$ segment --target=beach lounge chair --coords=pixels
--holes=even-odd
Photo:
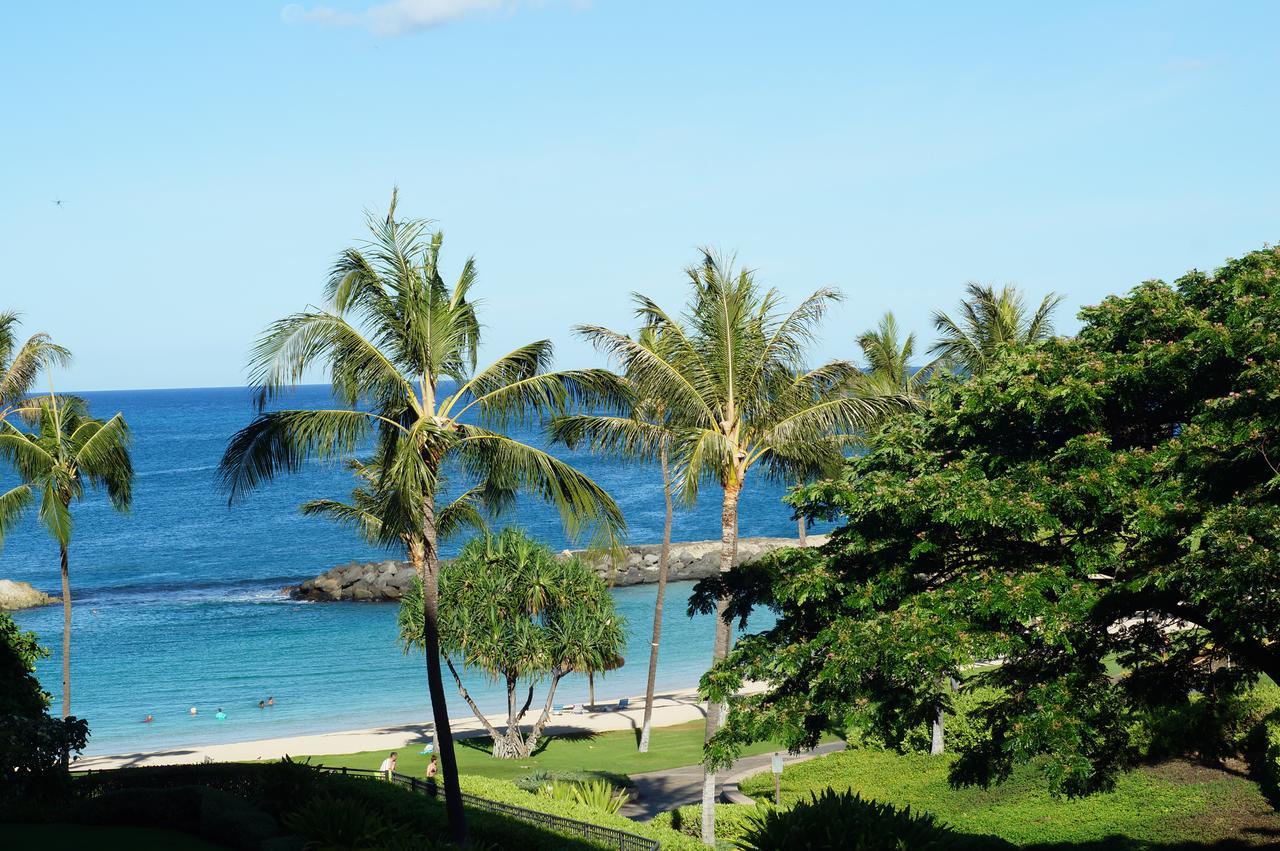
[[[566,709],[566,705],[555,705],[553,708],[553,712],[552,714],[557,716],[563,714]]]
[[[575,715],[580,715],[585,714],[584,706],[580,703],[578,703],[573,705],[572,712]]]
[[[623,698],[618,701],[616,709],[620,711],[628,709],[629,705],[629,698]]]

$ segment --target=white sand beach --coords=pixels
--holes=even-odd
[[[205,761],[246,761],[346,753],[374,750],[394,750],[429,741],[432,724],[425,723],[198,746],[178,747],[155,751],[81,757],[72,766],[76,770],[116,768],[130,766],[197,763]],[[643,721],[644,697],[630,697],[627,709],[616,709],[617,699],[579,714],[567,711],[553,716],[546,730],[547,735],[579,731],[600,732],[639,729]],[[699,701],[695,688],[655,695],[652,723],[654,727],[674,725],[705,718],[705,706]],[[483,727],[473,715],[450,719],[454,736],[472,736],[484,734]],[[499,729],[505,722],[505,715],[493,714],[487,717]],[[763,689],[762,684],[751,684],[743,692],[750,693]]]

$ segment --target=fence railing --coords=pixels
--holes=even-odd
[[[523,821],[532,825],[568,835],[577,836],[623,851],[659,851],[661,845],[658,841],[624,831],[492,800],[464,792],[462,797],[465,804],[472,808],[500,814]],[[380,779],[384,778],[384,772],[370,769],[359,769],[337,766],[314,766],[327,772],[345,775]],[[419,792],[427,792],[431,789],[427,782],[417,778],[392,772],[389,780]]]

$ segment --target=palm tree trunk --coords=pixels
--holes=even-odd
[[[594,675],[594,671],[588,671],[589,693],[589,706],[594,709],[595,706]]]
[[[797,518],[798,530],[798,538],[799,546],[806,547],[807,529],[806,519],[802,516]],[[797,481],[797,487],[803,486],[804,482],[802,481]]]
[[[668,580],[670,547],[673,522],[673,505],[667,451],[663,446],[659,457],[662,476],[665,506],[664,529],[658,567],[658,578],[649,664],[641,736],[638,749],[640,753],[647,753],[650,739],[652,715],[662,624],[666,586]]]
[[[450,839],[456,844],[463,846],[469,845],[469,835],[462,801],[456,760],[442,676],[438,626],[439,580],[439,561],[436,543],[434,506],[429,500],[424,506],[424,541],[415,566],[419,569],[423,588],[424,642],[429,692],[433,716],[433,728],[436,750],[439,757]]]
[[[60,548],[61,582],[64,616],[62,643],[62,715],[65,719],[71,715],[71,674],[70,665],[72,614],[72,605],[68,565],[68,547],[65,543]]]
[[[720,573],[722,577],[732,570],[736,559],[738,502],[741,488],[741,481],[725,486],[722,508],[722,544],[720,564]],[[716,773],[707,766],[704,771],[701,836],[703,843],[709,846],[715,846],[715,819]],[[727,597],[721,596],[717,604],[712,666],[727,657],[731,639],[731,628],[725,617],[729,602]],[[708,701],[704,744],[710,740],[723,724],[724,707],[720,703]]]

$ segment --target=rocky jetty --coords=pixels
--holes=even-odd
[[[314,578],[284,589],[292,598],[317,601],[387,602],[399,600],[412,585],[415,570],[407,563],[392,561],[370,563],[353,562],[336,566]],[[594,569],[610,584],[618,587],[657,582],[660,544],[644,544],[626,547],[625,555],[616,561],[582,551],[564,550],[564,556],[577,555],[588,559]],[[719,569],[720,541],[671,543],[669,581],[692,581],[714,575]],[[775,549],[798,546],[798,540],[791,538],[753,537],[738,540],[737,564],[748,563]],[[806,546],[819,546],[827,540],[827,536],[811,535],[806,538]]]
[[[0,580],[0,610],[10,611],[31,608],[60,602],[60,598],[53,597],[36,589],[28,583],[9,580]]]

